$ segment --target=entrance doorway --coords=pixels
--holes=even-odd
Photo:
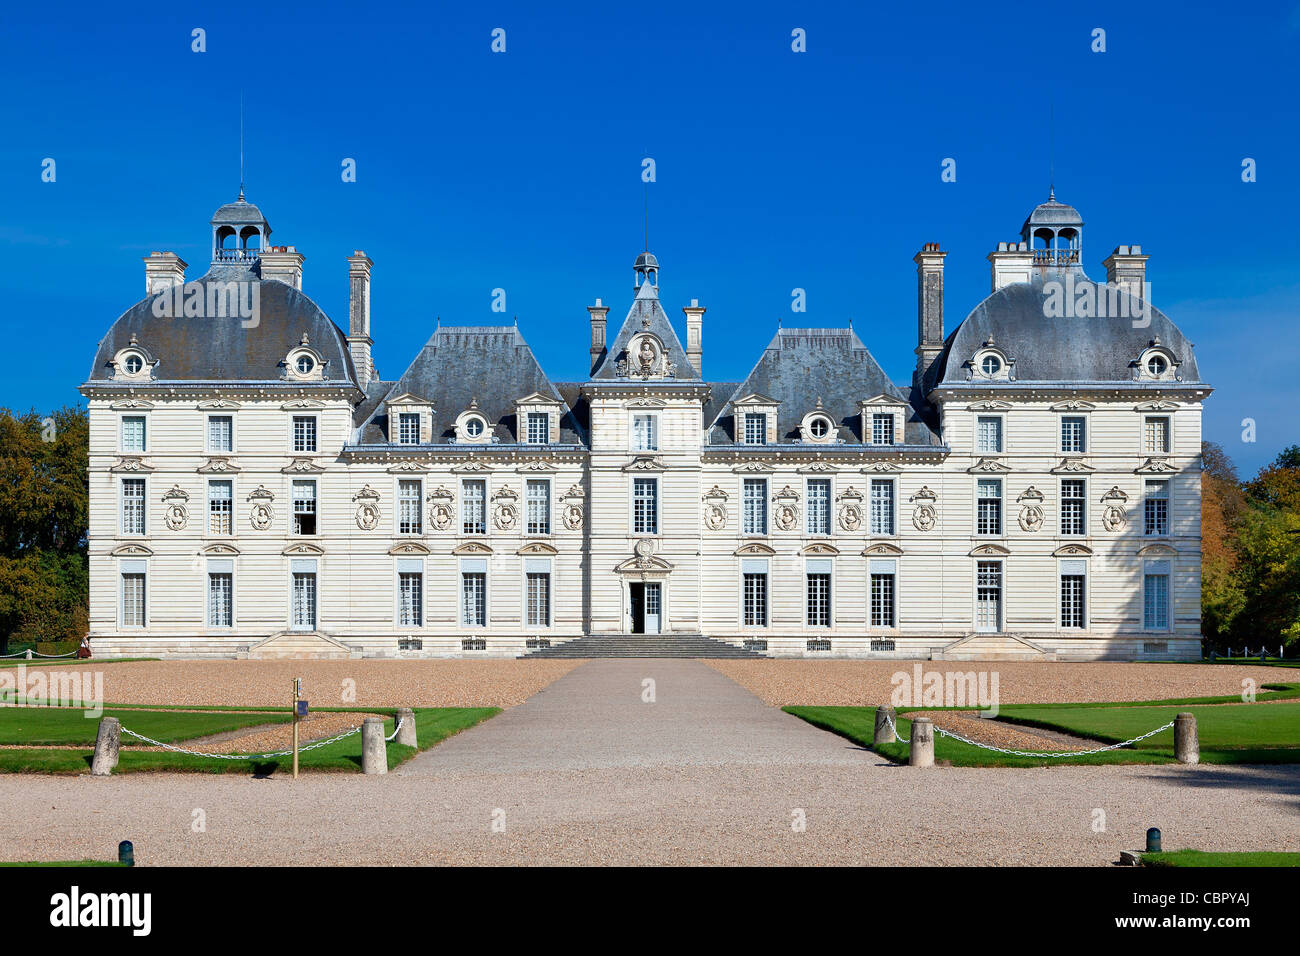
[[[629,593],[633,633],[644,634],[659,634],[661,627],[661,585],[657,583],[644,583],[634,582],[629,584]]]

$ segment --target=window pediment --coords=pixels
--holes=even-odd
[[[1015,361],[991,339],[984,342],[965,364],[969,380],[991,382],[1015,380],[1014,371]]]
[[[294,381],[324,381],[325,371],[329,363],[320,352],[311,346],[308,335],[304,332],[298,345],[288,352],[281,364],[283,378]]]
[[[134,381],[138,382],[149,381],[154,378],[154,369],[160,363],[149,351],[139,344],[137,337],[132,333],[128,346],[118,351],[109,363],[113,370],[113,380],[118,381]]]

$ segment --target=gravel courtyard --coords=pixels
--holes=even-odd
[[[1168,847],[1300,850],[1300,767],[1063,767],[1023,769],[896,768],[864,749],[785,714],[698,660],[629,660],[586,662],[513,709],[448,740],[386,776],[310,775],[300,779],[161,774],[110,778],[0,775],[0,837],[6,859],[108,858],[119,839],[132,839],[142,865],[339,864],[1013,864],[1106,865],[1140,842],[1147,826],[1160,826]],[[192,828],[196,808],[204,811],[204,832]],[[653,680],[654,702],[646,701],[647,679]]]
[[[1268,683],[1300,683],[1300,670],[1259,666],[1105,662],[1083,663],[976,661],[966,662],[920,661],[924,672],[986,672],[998,674],[1000,704],[1152,700],[1241,694],[1243,679],[1255,680],[1256,690]],[[893,675],[901,671],[911,677],[916,661],[806,660],[767,660],[711,660],[704,662],[734,680],[771,705],[873,706],[890,703]]]

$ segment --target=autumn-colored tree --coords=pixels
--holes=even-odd
[[[0,408],[0,643],[5,651],[9,640],[77,640],[86,633],[88,580],[86,548],[88,509],[88,418],[85,408],[64,408],[43,419],[34,411],[22,414]]]
[[[1206,441],[1202,447],[1202,632],[1212,645],[1226,647],[1230,642],[1234,622],[1244,602],[1238,572],[1238,536],[1245,507],[1245,497],[1233,463],[1220,445]]]

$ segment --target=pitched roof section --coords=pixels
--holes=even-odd
[[[592,381],[619,381],[618,362],[627,358],[628,345],[633,336],[642,331],[650,331],[663,343],[668,361],[675,367],[675,380],[700,381],[700,375],[688,360],[684,349],[659,301],[657,288],[646,280],[641,286],[619,332],[591,376]]]
[[[584,440],[567,401],[547,377],[516,326],[483,326],[479,327],[439,327],[404,373],[389,389],[383,402],[361,427],[359,440],[363,444],[387,444],[387,401],[408,392],[432,403],[434,409],[432,436],[433,444],[448,444],[455,438],[455,420],[474,403],[492,426],[498,443],[517,442],[516,401],[535,392],[553,399],[562,405],[560,443],[579,444]]]
[[[778,401],[777,441],[792,442],[799,438],[798,428],[805,415],[816,407],[818,400],[838,426],[838,436],[843,442],[861,443],[859,402],[882,395],[894,398],[909,411],[904,430],[904,443],[912,445],[936,445],[941,443],[919,414],[909,394],[894,385],[855,333],[848,329],[780,329],[746,380],[730,391],[708,430],[707,440],[710,445],[735,443],[735,423],[731,402],[755,393]]]

